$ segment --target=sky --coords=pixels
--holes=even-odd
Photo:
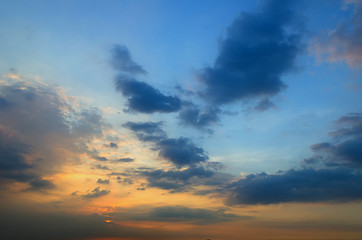
[[[362,238],[362,26],[362,0],[301,0],[222,1],[110,0],[54,0],[0,0],[0,200],[0,229],[3,240],[150,240],[154,239],[187,240],[356,240]]]

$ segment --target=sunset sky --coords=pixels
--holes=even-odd
[[[270,0],[260,1],[244,0],[104,0],[0,0],[0,238],[6,240],[207,240],[362,240],[362,0]]]

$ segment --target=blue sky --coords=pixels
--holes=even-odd
[[[80,216],[97,213],[103,222],[129,227],[163,229],[159,222],[169,222],[164,212],[171,212],[174,230],[198,226],[201,216],[210,216],[218,223],[230,222],[231,233],[241,226],[256,239],[263,239],[244,221],[249,218],[261,228],[269,228],[274,220],[286,227],[290,218],[285,202],[292,205],[301,228],[305,222],[315,221],[311,204],[323,204],[322,222],[330,216],[326,212],[340,213],[341,203],[351,210],[349,228],[359,226],[352,209],[361,209],[361,188],[350,183],[361,181],[361,161],[362,43],[361,0],[249,1],[110,1],[42,1],[2,0],[0,4],[0,141],[4,146],[0,151],[0,180],[6,187],[0,191],[6,202],[10,199],[28,210],[37,204],[39,211],[52,215],[61,209],[68,213],[78,209]],[[144,236],[119,236],[103,232],[88,239],[144,239]],[[270,219],[262,215],[272,211],[269,205],[280,204],[280,219]],[[221,239],[233,239],[221,233],[227,228],[220,223],[215,233]],[[322,227],[310,231],[321,239],[324,235]],[[340,227],[343,236],[345,229],[334,216],[331,221]],[[303,208],[310,212],[310,218],[302,217]],[[193,239],[198,239],[192,230],[187,231]],[[297,230],[289,236],[297,240]],[[147,198],[155,199],[145,204]],[[118,217],[121,211],[126,217]]]

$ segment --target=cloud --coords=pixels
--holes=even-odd
[[[99,161],[104,161],[102,162],[107,161],[109,160],[105,157],[96,156],[93,158]]]
[[[155,208],[149,213],[149,217],[151,221],[180,222],[191,222],[197,224],[209,224],[216,223],[233,221],[243,219],[247,219],[248,217],[225,213],[223,209],[215,211],[206,209],[196,208],[190,208],[182,206],[169,206],[165,207],[161,207]]]
[[[0,87],[0,96],[2,104],[0,111],[0,178],[1,184],[12,184],[18,182],[28,183],[28,188],[23,190],[41,191],[53,188],[53,183],[47,177],[58,172],[62,164],[76,164],[80,159],[82,154],[90,154],[89,145],[94,138],[102,137],[104,129],[111,127],[104,120],[100,110],[84,104],[74,97],[66,95],[62,89],[53,85],[34,81],[23,77],[18,79],[4,80]]]
[[[267,98],[260,100],[259,103],[255,106],[255,110],[262,112],[272,108],[273,108],[277,107]]]
[[[18,181],[31,181],[36,176],[28,171],[34,167],[30,164],[26,160],[26,155],[30,153],[32,149],[28,144],[21,143],[15,139],[9,134],[7,134],[4,130],[0,129],[0,178],[7,179],[12,179]]]
[[[148,73],[143,69],[143,67],[133,61],[129,51],[127,47],[123,45],[115,44],[112,49],[112,53],[111,66],[116,70],[125,72],[133,74],[142,74],[144,75]]]
[[[8,109],[11,105],[7,100],[1,97],[0,98],[0,108],[1,110]]]
[[[326,34],[317,37],[311,45],[310,48],[310,52],[316,55],[319,59],[333,62],[340,61],[344,61],[352,67],[362,66],[362,41],[361,43],[362,35],[362,5],[361,1],[345,1],[350,4],[353,4],[354,8],[354,15],[350,19],[342,21],[333,29]]]
[[[145,142],[149,141],[152,142],[156,142],[166,137],[166,133],[163,131],[162,126],[162,122],[128,122],[122,125],[124,126],[124,127],[129,129],[135,133],[138,139]]]
[[[148,114],[157,112],[161,113],[165,113],[176,112],[180,110],[181,106],[181,101],[178,97],[172,96],[167,96],[163,94],[158,90],[154,88],[150,85],[144,82],[141,82],[134,79],[125,75],[119,75],[116,79],[116,89],[122,93],[127,99],[126,107],[126,111],[133,112],[147,113]]]
[[[156,143],[157,147],[159,151],[159,156],[171,162],[177,166],[180,167],[187,165],[192,165],[203,162],[207,161],[209,158],[206,153],[202,148],[198,147],[187,138],[180,137],[182,138],[167,138],[160,141]]]
[[[89,193],[81,196],[84,198],[92,199],[94,198],[98,198],[109,194],[111,192],[108,190],[100,190],[100,187],[97,187],[90,192],[91,193]]]
[[[130,176],[130,174],[129,173],[119,172],[113,172],[107,175],[112,176]]]
[[[196,146],[190,139],[182,137],[178,138],[171,138],[167,137],[166,133],[161,129],[162,123],[160,122],[150,122],[140,123],[132,122],[128,122],[122,126],[132,130],[136,134],[137,138],[141,141],[154,143],[155,147],[154,146],[153,150],[158,151],[160,157],[168,161],[173,163],[175,166],[180,167],[187,165],[193,165],[207,161],[209,158],[206,152],[201,148]]]
[[[55,186],[51,181],[43,179],[35,179],[29,182],[30,187],[26,190],[31,191],[38,191],[47,190],[55,188]]]
[[[133,182],[132,178],[121,178],[120,176],[117,176],[116,180],[117,178],[117,183],[129,184],[133,184]]]
[[[340,118],[336,123],[338,128],[329,133],[333,141],[314,144],[310,147],[316,155],[303,160],[303,164],[309,167],[298,170],[293,169],[275,174],[251,174],[229,185],[223,193],[229,192],[229,196],[227,200],[227,204],[270,204],[292,202],[326,202],[335,203],[362,200],[362,176],[361,172],[362,162],[362,113],[352,113]]]
[[[291,6],[293,1],[268,1],[263,5],[254,13],[242,13],[231,25],[227,30],[227,35],[221,42],[219,53],[213,67],[207,67],[201,70],[199,76],[199,80],[205,84],[206,89],[198,93],[210,103],[218,105],[232,103],[240,100],[263,99],[276,95],[286,87],[285,83],[280,79],[284,74],[295,69],[295,60],[302,47],[298,30],[295,26],[296,20],[295,14]]]
[[[95,168],[101,170],[110,170],[110,168],[106,166],[98,165],[96,165]]]
[[[213,171],[206,169],[202,167],[190,167],[183,170],[174,169],[168,170],[162,170],[140,171],[141,175],[145,176],[148,182],[148,186],[162,189],[166,190],[181,191],[185,191],[194,185],[198,185],[197,184],[200,180],[200,179],[213,177],[214,173]]]
[[[209,127],[212,125],[216,124],[219,120],[219,115],[221,112],[221,110],[217,108],[209,107],[203,110],[192,104],[190,104],[185,107],[183,107],[181,111],[179,113],[179,119],[181,120],[181,124],[185,125],[189,125],[198,129],[207,130],[210,134],[212,131]]]
[[[183,222],[201,225],[211,224],[218,223],[249,219],[251,217],[236,215],[237,214],[226,213],[226,209],[212,210],[200,208],[190,208],[183,206],[165,206],[161,207],[157,207],[149,210],[150,211],[140,213],[135,209],[131,215],[126,218],[135,221],[170,222]],[[114,220],[122,219],[126,213],[122,212],[115,212],[110,214]]]
[[[271,204],[293,202],[347,202],[351,201],[362,200],[362,175],[349,169],[344,169],[340,168],[334,169],[322,169],[318,170],[310,168],[308,169],[296,170],[292,169],[287,171],[276,174],[268,174],[264,173],[258,174],[251,174],[231,184],[231,191],[226,203],[232,205],[237,204]]]
[[[110,148],[114,148],[117,149],[118,147],[116,143],[111,142],[109,145]]]
[[[103,179],[99,179],[98,178],[97,183],[102,184],[109,184],[110,182],[110,180],[109,179],[101,180]]]
[[[349,137],[362,137],[362,113],[351,113],[349,114],[341,117],[337,122],[339,129],[336,130],[329,133],[332,137],[338,138]]]
[[[337,122],[337,129],[329,133],[330,136],[333,137],[333,142],[324,142],[315,144],[310,147],[317,155],[324,163],[330,166],[336,166],[340,165],[345,167],[362,168],[362,113],[352,113],[341,117]]]
[[[71,126],[71,133],[74,135],[81,137],[92,137],[96,136],[98,137],[102,136],[102,128],[110,127],[110,125],[104,122],[103,117],[100,112],[97,108],[89,108],[87,109],[83,109],[78,113],[77,114],[77,121],[73,122]]]
[[[119,159],[111,161],[115,163],[118,162],[116,163],[121,163],[134,162],[134,159],[130,158],[121,158]]]

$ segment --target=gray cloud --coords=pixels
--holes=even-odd
[[[116,70],[127,72],[133,74],[142,74],[144,75],[148,73],[143,69],[143,67],[138,64],[134,62],[127,47],[123,45],[115,44],[112,49],[112,53],[111,66]]]

